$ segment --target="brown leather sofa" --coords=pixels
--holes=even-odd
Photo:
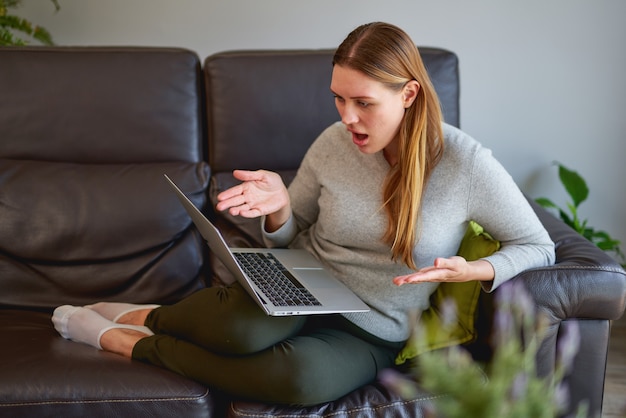
[[[403,399],[376,381],[334,402],[307,408],[263,404],[232,398],[171,372],[62,339],[51,326],[51,309],[62,304],[82,305],[103,300],[170,304],[202,287],[232,280],[212,257],[161,175],[167,173],[217,222],[232,245],[251,245],[259,242],[258,222],[235,219],[211,211],[216,193],[233,183],[232,168],[278,170],[289,182],[309,144],[321,130],[337,118],[329,86],[331,51],[253,51],[216,54],[201,62],[195,53],[178,48],[0,48],[0,417],[159,417],[295,417],[420,417],[433,396],[424,392],[413,399]],[[575,321],[580,327],[583,342],[570,377],[571,405],[587,400],[591,417],[601,409],[610,321],[621,316],[625,307],[626,275],[617,263],[544,210],[536,208],[557,246],[557,265],[525,272],[514,279],[525,283],[537,305],[550,319],[549,334],[538,355],[538,371],[545,376],[553,370],[562,321]],[[442,49],[422,48],[423,56],[442,100],[446,121],[459,125],[459,77],[456,55]],[[483,295],[477,325],[480,335],[468,348],[480,359],[489,356],[490,295]]]

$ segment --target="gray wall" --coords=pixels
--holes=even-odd
[[[453,0],[376,0],[178,0],[59,0],[62,9],[55,14],[51,3],[44,0],[24,0],[20,14],[48,28],[59,45],[131,45],[180,46],[194,50],[202,57],[221,50],[267,48],[334,48],[356,25],[375,20],[387,21],[405,28],[417,44],[447,48],[459,54],[462,80],[461,117],[462,128],[488,146],[513,176],[521,188],[532,197],[547,195],[563,205],[567,201],[551,162],[557,160],[578,171],[586,178],[591,190],[590,200],[582,204],[581,211],[594,227],[604,229],[626,244],[626,111],[626,24],[626,0],[479,0],[475,1]]]

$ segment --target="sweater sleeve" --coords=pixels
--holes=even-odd
[[[323,144],[333,132],[333,125],[324,131],[314,142],[306,153],[294,179],[288,187],[288,192],[293,213],[287,223],[273,233],[267,233],[264,228],[265,220],[262,220],[262,231],[265,244],[271,247],[287,247],[301,231],[308,229],[317,219],[319,212],[319,205],[318,201],[321,187],[316,170],[323,166],[325,158],[323,151]]]
[[[297,227],[292,213],[287,222],[274,232],[267,232],[265,226],[265,217],[262,218],[261,223],[261,229],[264,242],[268,248],[287,247],[297,234]]]
[[[475,153],[472,167],[468,205],[469,218],[481,224],[493,237],[501,242],[501,250],[484,259],[491,263],[495,271],[495,279],[488,285],[484,286],[485,290],[491,291],[523,270],[553,264],[555,259],[554,245],[545,229],[527,200],[510,175],[492,155],[491,151],[479,146]]]

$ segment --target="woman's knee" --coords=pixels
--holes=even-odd
[[[149,318],[149,327],[157,333],[176,337],[217,353],[225,354],[244,355],[258,352],[294,335],[301,329],[305,322],[306,317],[274,317],[266,315],[256,304],[242,287],[237,284],[232,286],[203,289],[174,305],[157,309]]]
[[[302,328],[306,319],[305,317],[269,317],[264,314],[261,316],[241,317],[231,321],[226,321],[224,325],[229,328],[223,332],[228,336],[228,341],[224,341],[229,354],[242,355],[246,355],[260,352],[278,344],[296,335]]]
[[[277,402],[307,406],[332,401],[374,380],[377,374],[377,368],[375,362],[363,358],[346,360],[342,354],[335,356],[332,350],[323,350],[313,355],[294,350],[286,342],[277,346],[273,349],[291,352],[281,360],[283,375],[277,377],[274,382],[279,382],[277,389],[280,393],[282,399],[276,399]]]

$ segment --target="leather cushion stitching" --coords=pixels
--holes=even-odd
[[[341,415],[351,414],[357,412],[371,411],[374,412],[380,411],[391,407],[396,408],[400,405],[407,406],[418,402],[429,401],[444,397],[446,395],[438,395],[434,396],[430,396],[404,401],[399,401],[393,402],[383,405],[373,407],[369,406],[361,406],[354,408],[345,409],[327,413],[320,414],[318,413],[289,413],[285,414],[267,413],[247,413],[236,408],[235,403],[231,403],[231,411],[239,417],[254,418],[300,418],[304,417],[317,418],[326,418]]]
[[[39,401],[29,402],[7,403],[0,403],[0,407],[10,407],[46,405],[60,405],[83,404],[94,404],[117,403],[148,402],[164,402],[196,401],[204,399],[209,395],[208,389],[203,395],[194,397],[155,398],[149,398],[117,399],[95,400],[58,401]]]

